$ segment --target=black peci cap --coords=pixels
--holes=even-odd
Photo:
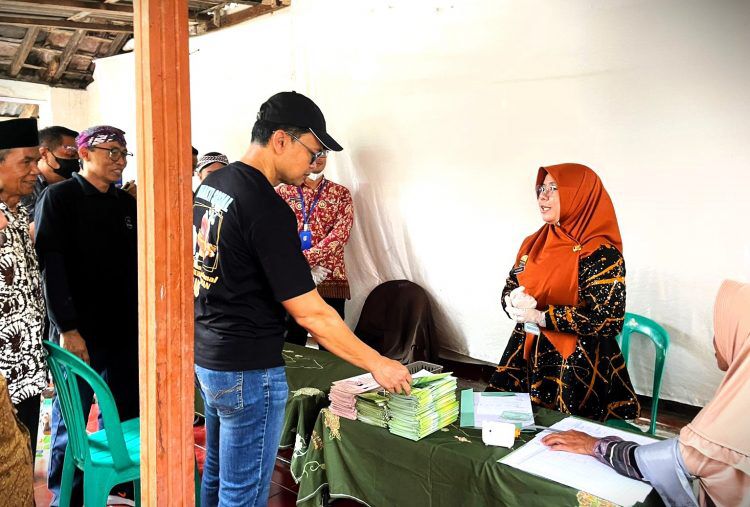
[[[27,118],[23,119],[13,119],[0,122],[0,149],[7,149],[39,146],[37,120],[32,118]]]
[[[326,149],[333,151],[340,151],[344,149],[327,133],[325,119],[319,107],[309,98],[294,91],[289,92],[281,92],[274,95],[261,105],[260,110],[257,115],[257,120],[263,120],[281,125],[286,125],[309,129],[317,138]]]

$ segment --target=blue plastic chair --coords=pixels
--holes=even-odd
[[[631,313],[625,313],[623,329],[616,339],[621,348],[626,367],[628,363],[631,335],[635,333],[645,336],[651,340],[655,347],[655,363],[652,394],[651,420],[648,433],[654,435],[656,430],[657,414],[660,390],[664,373],[666,356],[670,341],[668,332],[660,325],[647,317]],[[632,430],[638,428],[621,420],[612,419],[607,421],[607,425]]]

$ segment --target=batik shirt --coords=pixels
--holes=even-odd
[[[547,328],[577,336],[576,350],[568,357],[564,359],[545,335],[545,327],[533,341],[528,359],[523,358],[526,336],[523,323],[516,326],[500,362],[490,381],[489,390],[529,392],[533,403],[546,408],[596,420],[619,419],[633,419],[639,416],[640,406],[632,385],[621,351],[615,339],[622,329],[625,311],[625,266],[623,257],[617,249],[610,245],[603,245],[589,256],[579,261],[579,306],[550,305],[545,312]],[[520,285],[516,276],[512,270],[502,294],[503,298]]]
[[[16,404],[41,393],[46,385],[46,367],[44,350],[42,344],[45,309],[41,286],[41,279],[37,260],[29,233],[29,219],[27,211],[23,206],[18,206],[16,213],[11,212],[5,204],[0,201],[0,211],[9,222],[0,232],[0,306],[0,373],[7,378],[11,401]]]
[[[298,187],[291,185],[281,185],[275,190],[289,204],[297,218],[298,232],[303,230],[303,218],[302,207],[298,188],[302,189],[306,209],[308,213],[318,191],[323,186],[319,199],[309,219],[309,228],[312,233],[312,247],[303,252],[311,268],[318,266],[328,269],[331,273],[317,288],[322,297],[350,299],[350,291],[344,263],[344,248],[349,239],[351,228],[353,224],[354,213],[351,195],[347,188],[323,178],[319,185],[314,190],[305,185]]]

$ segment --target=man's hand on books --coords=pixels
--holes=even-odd
[[[394,360],[381,356],[379,363],[371,372],[376,381],[384,388],[392,393],[405,394],[409,394],[411,390],[411,376],[405,366]]]

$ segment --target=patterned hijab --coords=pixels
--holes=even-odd
[[[716,300],[714,311],[714,337],[716,353],[728,367],[726,373],[713,398],[687,426],[680,432],[680,442],[684,445],[692,447],[708,458],[721,462],[750,475],[750,434],[746,417],[750,412],[750,284],[743,284],[726,279],[720,287]],[[690,463],[686,462],[688,469],[694,469]]]
[[[539,168],[536,185],[542,184],[546,175],[550,174],[557,184],[560,207],[560,225],[545,224],[534,234],[525,239],[517,255],[516,266],[523,264],[523,271],[517,275],[519,281],[538,302],[537,308],[545,308],[549,305],[559,305],[574,306],[578,304],[578,293],[579,261],[592,253],[605,244],[610,244],[622,252],[622,242],[617,220],[612,202],[600,179],[594,171],[583,165],[570,163]],[[543,333],[565,359],[576,349],[577,336],[546,329]]]

